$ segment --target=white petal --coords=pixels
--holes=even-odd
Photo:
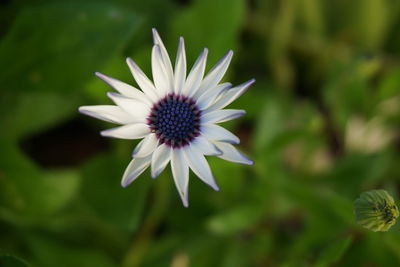
[[[178,94],[183,91],[184,84],[186,79],[186,54],[185,50],[184,39],[180,36],[178,50],[176,60],[174,76],[175,82],[174,91]]]
[[[151,159],[151,155],[143,158],[136,158],[132,159],[125,171],[122,178],[121,185],[124,187],[126,187],[136,179],[139,175],[143,173],[150,164]]]
[[[249,87],[249,86],[255,82],[255,78],[233,88],[227,90],[218,98],[216,102],[209,107],[208,110],[209,111],[215,110],[223,108],[231,103],[243,94]]]
[[[189,173],[189,169],[184,153],[182,149],[173,149],[172,152],[171,163],[171,167],[173,176],[175,183],[176,186],[179,193],[184,206],[188,208],[188,189]]]
[[[195,96],[199,96],[203,92],[208,90],[212,88],[218,84],[221,80],[223,78],[232,58],[233,52],[232,50],[229,50],[217,63],[208,73],[202,82],[200,87]]]
[[[157,102],[159,98],[157,94],[156,89],[153,84],[133,60],[129,58],[127,58],[127,63],[134,78],[139,86],[146,95],[148,97],[149,97],[152,102]]]
[[[184,147],[183,151],[184,150],[186,158],[188,162],[189,166],[192,170],[203,182],[207,184],[215,190],[219,192],[219,188],[214,178],[208,163],[205,158],[200,152],[193,148],[194,147],[188,146],[190,147]]]
[[[115,89],[121,94],[127,97],[133,98],[143,102],[149,105],[150,107],[151,103],[151,102],[149,98],[139,90],[132,86],[123,82],[96,71],[95,75],[104,81]]]
[[[152,156],[151,169],[151,174],[152,178],[155,178],[164,170],[171,158],[171,151],[172,149],[168,146],[164,144],[161,144],[161,145],[157,147]]]
[[[161,54],[167,75],[170,82],[172,85],[173,79],[173,70],[170,58],[169,57],[168,53],[156,29],[153,28],[152,31],[154,44],[159,46]],[[172,93],[172,89],[174,88],[170,88]]]
[[[214,103],[217,98],[220,94],[226,90],[227,90],[233,85],[230,83],[222,83],[209,90],[205,91],[204,93],[199,96],[196,102],[198,107],[202,110],[206,109],[207,108]]]
[[[140,101],[123,96],[117,93],[112,92],[108,92],[107,95],[109,98],[113,100],[115,104],[116,104],[120,107],[125,111],[131,115],[134,120],[135,118],[135,122],[146,122],[146,118],[148,117],[150,113],[150,109],[147,105]]]
[[[208,141],[205,137],[201,136],[197,136],[194,140],[191,141],[191,145],[203,154],[206,155],[221,155],[222,153],[212,142]]]
[[[250,165],[254,164],[255,163],[244,154],[238,150],[232,145],[227,143],[221,142],[215,142],[215,145],[224,153],[218,157],[222,158],[222,159],[234,162],[239,163]]]
[[[240,143],[240,139],[235,135],[221,126],[212,124],[204,124],[202,125],[201,126],[201,135],[208,139],[213,140],[226,142],[234,144],[238,144]]]
[[[127,113],[118,106],[110,105],[96,105],[94,106],[83,106],[79,107],[79,112],[83,113],[83,114],[97,118],[102,120],[119,124],[127,124],[135,122],[134,118]]]
[[[199,88],[204,75],[204,72],[206,64],[208,52],[209,51],[206,47],[197,59],[192,68],[186,80],[185,85],[183,90],[183,94],[189,96],[189,97],[194,95],[198,88]]]
[[[227,109],[223,109],[225,110],[217,110],[209,112],[201,116],[201,122],[204,123],[219,123],[235,119],[236,118],[240,117],[246,114],[245,110]]]
[[[163,64],[160,48],[157,44],[153,46],[152,55],[152,71],[154,83],[158,91],[158,95],[162,97],[168,94],[173,86],[173,85],[169,79],[164,63]]]
[[[136,123],[134,124],[130,124],[122,126],[101,131],[101,135],[109,137],[112,137],[124,139],[137,139],[145,137],[146,135],[150,133],[150,129],[149,129],[148,125],[147,125],[143,123]]]
[[[132,157],[145,157],[154,152],[154,151],[157,147],[158,143],[158,140],[155,134],[153,133],[148,135],[136,146],[136,147],[133,152]]]

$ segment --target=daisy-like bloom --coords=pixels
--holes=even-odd
[[[184,38],[180,37],[175,65],[173,69],[168,53],[157,31],[153,28],[152,71],[154,83],[148,78],[132,59],[127,58],[127,63],[133,76],[141,90],[125,83],[100,73],[95,74],[115,89],[119,93],[109,92],[108,96],[116,105],[83,106],[78,109],[82,113],[103,120],[123,125],[119,127],[101,131],[103,136],[127,139],[139,139],[143,138],[133,151],[132,159],[124,173],[121,184],[125,188],[150,166],[152,178],[158,177],[170,161],[174,181],[184,205],[188,207],[188,192],[189,168],[204,182],[217,191],[218,187],[205,156],[213,155],[229,161],[245,164],[253,164],[252,160],[236,149],[232,144],[239,144],[240,140],[237,136],[217,124],[237,118],[245,114],[245,110],[223,109],[245,92],[254,81],[254,79],[234,87],[229,83],[220,83],[232,58],[233,52],[229,51],[204,77],[208,49],[204,48],[187,76]]]

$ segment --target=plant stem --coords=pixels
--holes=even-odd
[[[133,239],[132,243],[129,247],[126,254],[121,266],[124,267],[132,267],[139,266],[146,252],[152,241],[154,232],[156,231],[161,222],[163,217],[164,217],[169,198],[170,188],[167,177],[160,176],[156,184],[154,195],[154,201],[150,211],[145,219],[142,227],[139,231],[137,237]]]

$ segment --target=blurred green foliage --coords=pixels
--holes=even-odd
[[[66,266],[333,266],[400,266],[400,233],[396,225],[388,233],[374,233],[355,225],[352,203],[362,191],[383,187],[399,200],[400,158],[399,136],[400,108],[400,2],[396,0],[250,0],[183,0],[179,1],[133,0],[102,1],[8,0],[0,4],[0,266]],[[135,143],[126,141],[98,138],[98,131],[112,125],[85,118],[76,112],[79,105],[106,103],[105,92],[111,89],[92,75],[97,70],[130,83],[132,79],[124,60],[129,55],[150,74],[151,27],[156,27],[165,41],[171,57],[175,58],[178,36],[185,36],[189,68],[204,46],[210,50],[208,69],[229,49],[234,49],[235,55],[226,79],[237,84],[254,77],[258,82],[231,107],[247,109],[248,116],[225,125],[242,138],[241,148],[257,163],[253,166],[242,166],[209,157],[210,164],[222,190],[215,193],[193,176],[190,182],[190,208],[183,209],[168,170],[155,180],[150,179],[147,171],[127,189],[120,188],[120,179]]]

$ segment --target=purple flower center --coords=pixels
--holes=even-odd
[[[188,144],[196,137],[200,134],[200,117],[201,111],[198,109],[194,100],[185,96],[173,94],[172,93],[167,96],[152,106],[151,112],[147,120],[149,126],[152,132],[156,133],[156,135],[160,142],[170,146],[174,148],[178,148]]]

